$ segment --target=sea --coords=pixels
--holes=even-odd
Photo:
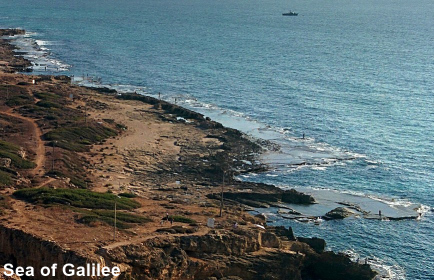
[[[327,249],[347,253],[356,261],[366,261],[381,273],[379,279],[434,280],[434,272],[434,0],[376,0],[237,0],[85,0],[64,1],[60,0],[0,0],[0,28],[24,28],[28,34],[16,38],[15,43],[33,61],[34,74],[60,74],[73,76],[76,83],[113,87],[122,92],[136,92],[160,97],[200,112],[225,125],[242,130],[250,137],[279,145],[280,150],[269,149],[259,159],[271,167],[267,173],[242,175],[237,179],[271,183],[283,188],[295,188],[315,195],[319,203],[309,208],[295,210],[312,215],[320,215],[338,205],[350,202],[368,211],[373,219],[358,217],[335,221],[324,221],[319,224],[285,218],[277,208],[262,209],[271,224],[290,226],[298,236],[314,236],[326,239]],[[393,217],[422,216],[419,220],[374,219],[378,210]],[[290,17],[281,14],[291,10],[300,14]]]

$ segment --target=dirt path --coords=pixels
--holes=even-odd
[[[145,237],[139,237],[133,238],[129,240],[126,240],[112,243],[103,247],[104,249],[109,250],[118,247],[128,245],[141,243],[149,239],[159,236],[159,235],[154,233],[149,235]],[[184,234],[180,233],[176,234],[171,234],[169,235],[173,237],[176,236],[200,236],[205,235],[209,232],[209,228],[202,227],[201,229],[193,234]]]
[[[25,117],[19,114],[13,113],[12,108],[4,112],[0,112],[0,114],[8,116],[14,118],[19,119],[30,124],[31,126],[31,132],[33,136],[36,141],[36,147],[35,151],[36,155],[35,160],[36,166],[31,172],[32,176],[38,175],[42,175],[44,171],[43,169],[45,160],[45,148],[44,143],[41,138],[42,134],[41,130],[40,129],[35,120],[31,118]]]

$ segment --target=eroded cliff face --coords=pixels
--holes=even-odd
[[[102,249],[98,253],[104,257],[107,262],[118,263],[129,266],[122,279],[127,275],[133,279],[222,279],[226,277],[239,277],[234,279],[283,279],[290,280],[313,279],[372,279],[375,275],[368,266],[361,266],[353,263],[346,257],[329,252],[322,252],[321,248],[312,249],[307,243],[289,240],[272,232],[250,228],[246,229],[212,231],[208,234],[200,236],[178,236],[156,237],[141,243]],[[332,266],[332,270],[326,269]]]
[[[142,242],[134,244],[112,244],[101,248],[92,255],[83,256],[74,251],[64,249],[54,242],[44,240],[19,230],[1,226],[0,231],[1,244],[0,249],[1,262],[24,266],[33,266],[37,272],[44,266],[50,266],[56,262],[60,268],[65,264],[70,263],[76,266],[84,266],[89,263],[105,265],[110,267],[117,266],[123,271],[119,277],[86,277],[86,279],[134,279],[138,280],[147,279],[224,279],[228,277],[235,279],[280,279],[291,280],[314,279],[329,279],[338,280],[343,279],[366,280],[374,278],[375,274],[368,266],[352,263],[347,257],[324,251],[315,239],[315,250],[307,244],[312,241],[301,242],[290,240],[289,236],[293,236],[292,231],[273,228],[269,228],[265,231],[257,228],[248,228],[228,230],[213,230],[203,235],[164,235],[150,238]],[[61,272],[55,277],[49,277],[49,279],[84,279],[83,277],[73,276],[66,277]],[[21,279],[48,279],[36,273],[34,277]]]
[[[4,226],[0,226],[0,261],[2,265],[9,263],[13,264],[14,266],[33,267],[35,271],[35,276],[31,278],[22,277],[22,279],[48,279],[38,274],[42,266],[50,266],[54,263],[57,263],[60,268],[65,264],[71,263],[77,266],[80,265],[84,265],[87,263],[97,263],[104,264],[104,259],[95,255],[94,257],[82,256],[73,251],[63,249],[57,244],[55,242],[43,240],[40,238],[16,229],[9,228]],[[81,277],[66,277],[61,274],[54,278],[50,279],[84,279]]]

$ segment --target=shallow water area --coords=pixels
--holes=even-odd
[[[297,187],[296,190],[311,195],[315,198],[316,204],[308,205],[284,204],[302,215],[293,215],[285,214],[285,207],[274,211],[283,217],[289,219],[294,219],[300,217],[319,217],[323,216],[328,212],[338,207],[345,207],[354,213],[353,218],[360,218],[384,220],[415,219],[419,218],[419,213],[423,214],[429,211],[429,207],[403,200],[379,198],[367,195],[345,192],[340,192],[335,190],[304,187]],[[270,209],[265,212],[270,212]],[[379,214],[381,210],[381,217]]]

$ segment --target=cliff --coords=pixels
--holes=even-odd
[[[286,230],[271,228],[264,230],[251,227],[228,230],[213,230],[203,235],[164,235],[150,238],[138,243],[121,244],[111,244],[98,249],[94,254],[85,256],[73,251],[64,249],[54,241],[46,241],[18,230],[1,226],[0,231],[0,237],[2,241],[0,248],[2,262],[25,266],[33,266],[36,272],[43,266],[50,266],[56,262],[60,268],[67,263],[71,263],[77,266],[83,266],[87,263],[99,263],[103,265],[120,267],[122,274],[117,279],[270,279],[300,280],[305,279],[331,279],[335,280],[346,279],[364,280],[372,279],[375,275],[368,266],[352,263],[347,257],[329,252],[323,252],[323,248],[316,251],[306,243],[298,241],[289,240],[286,236],[292,236],[291,230]],[[60,274],[49,279],[83,279],[80,277],[66,277]],[[46,279],[46,277],[35,275],[34,280]],[[93,277],[91,279],[114,279],[116,278]]]

